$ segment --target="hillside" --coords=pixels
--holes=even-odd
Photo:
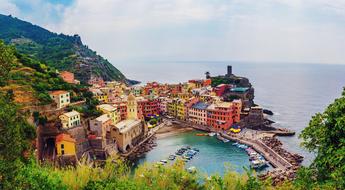
[[[0,38],[7,44],[14,44],[19,52],[30,55],[50,66],[59,70],[67,70],[73,72],[78,80],[85,82],[91,77],[91,73],[96,76],[101,76],[105,80],[127,81],[125,76],[121,72],[105,59],[82,43],[81,38],[77,35],[71,36],[53,33],[43,28],[10,16],[0,15]]]
[[[47,91],[56,90],[64,90],[73,91],[79,86],[66,83],[59,77],[55,70],[44,64],[38,60],[30,56],[17,52],[15,48],[5,45],[0,39],[0,64],[1,68],[0,77],[0,92],[11,93],[15,102],[26,106],[39,105],[43,105],[51,103],[52,101]]]

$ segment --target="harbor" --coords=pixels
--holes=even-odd
[[[200,172],[208,175],[217,173],[223,175],[226,170],[230,167],[230,169],[239,172],[244,172],[244,168],[250,168],[251,166],[248,155],[245,149],[232,145],[233,141],[226,143],[219,140],[216,135],[212,136],[198,136],[197,134],[204,133],[201,131],[194,130],[173,135],[162,138],[157,138],[155,142],[158,145],[150,151],[145,153],[134,162],[134,167],[145,162],[154,163],[167,160],[169,164],[178,159],[183,159],[183,157],[177,155],[179,149],[189,146],[198,149],[199,151],[193,158],[185,162],[186,165],[186,169],[194,167]],[[260,171],[262,174],[273,168],[270,166]],[[171,160],[168,158],[172,155],[176,155],[175,160]]]

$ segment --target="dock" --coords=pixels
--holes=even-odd
[[[226,138],[226,139],[238,142],[242,144],[245,144],[251,147],[263,156],[275,169],[282,170],[288,170],[290,169],[294,166],[276,152],[266,145],[260,140],[256,139],[252,140],[250,139],[246,139],[241,137],[237,137],[232,135],[228,135],[223,133],[220,133],[222,137]]]
[[[293,165],[275,151],[269,147],[260,140],[260,138],[255,138],[253,134],[245,136],[233,135],[229,135],[223,132],[216,131],[209,128],[205,126],[199,125],[194,124],[189,122],[177,120],[176,122],[176,120],[172,123],[182,125],[194,128],[194,129],[203,131],[208,132],[217,132],[221,134],[221,136],[229,140],[241,143],[251,147],[263,156],[275,169],[276,170],[287,171],[292,169]],[[291,131],[285,130],[274,130],[272,131],[260,131],[261,134],[271,135],[273,136],[277,135],[282,136],[294,135],[295,133]]]

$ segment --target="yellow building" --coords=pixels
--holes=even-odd
[[[71,128],[77,126],[81,124],[81,120],[80,113],[74,110],[73,111],[65,113],[59,116],[60,119],[62,124],[62,127],[66,129]]]
[[[167,109],[168,115],[175,117],[176,117],[177,113],[177,99],[169,99],[167,102]]]
[[[58,156],[67,155],[76,155],[76,143],[75,139],[73,139],[70,135],[66,134],[59,134],[56,138],[55,144]]]
[[[91,90],[94,96],[94,98],[95,98],[100,102],[104,103],[108,103],[108,95],[104,92],[103,92],[99,89],[93,89]]]
[[[113,124],[115,124],[119,122],[120,122],[121,118],[119,110],[115,107],[111,105],[107,104],[102,104],[97,106],[97,110],[99,110],[103,112],[103,113],[108,115],[108,117],[112,120]]]
[[[190,98],[190,94],[188,93],[179,93],[178,96],[180,99],[188,100]]]
[[[178,101],[177,99],[176,107],[177,113],[176,115],[177,119],[184,120],[188,119],[187,118],[187,109],[185,105],[186,101],[183,99],[179,99]]]

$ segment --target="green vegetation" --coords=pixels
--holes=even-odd
[[[216,77],[211,77],[212,83],[211,81],[211,86],[214,87],[215,87],[221,84],[234,84],[236,85],[240,84],[241,80],[234,77],[228,78],[230,77],[225,77],[220,76]]]
[[[304,129],[300,136],[304,141],[302,145],[311,151],[315,152],[317,155],[314,161],[310,167],[301,170],[300,175],[302,179],[297,181],[303,186],[308,187],[320,186],[322,190],[328,187],[335,187],[338,189],[345,189],[345,88],[341,97],[337,99],[331,104],[327,108],[323,113],[318,113],[312,117],[308,127]]]
[[[12,99],[10,94],[0,93],[0,189],[10,189],[12,183],[19,174],[19,170],[26,164],[26,156],[30,154],[32,140],[34,140],[35,136],[35,131],[33,127],[27,123],[25,115],[18,110],[18,106],[9,100]]]
[[[8,44],[14,44],[20,53],[29,55],[43,62],[50,67],[62,70],[67,70],[75,73],[77,78],[84,82],[88,81],[91,71],[94,75],[101,76],[106,80],[124,80],[126,79],[124,75],[110,63],[95,52],[91,50],[86,46],[82,44],[80,37],[77,35],[71,36],[53,33],[43,28],[10,16],[0,15],[0,39],[2,39]]]
[[[75,110],[81,113],[83,113],[83,116],[88,118],[91,117],[97,117],[103,114],[102,113],[102,112],[98,110],[97,110],[96,106],[99,105],[99,101],[97,99],[93,98],[93,96],[92,92],[88,91],[86,91],[81,94],[82,99],[85,99],[86,103],[85,105],[77,106],[68,106],[67,110],[70,111]]]

